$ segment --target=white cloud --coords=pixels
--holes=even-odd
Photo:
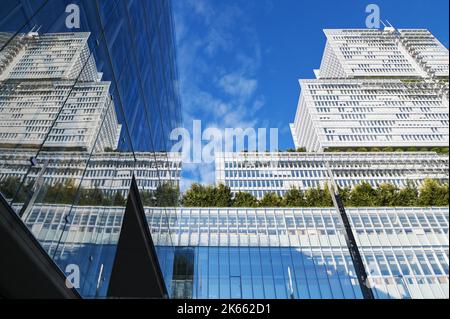
[[[252,114],[254,114],[258,112],[265,104],[265,100],[264,96],[259,96],[254,102],[251,110]]]
[[[219,30],[215,28],[214,28],[209,31],[206,45],[205,50],[208,55],[212,57],[220,50],[228,50],[232,48],[233,46],[233,42],[231,37],[226,33],[224,33]]]
[[[259,41],[253,26],[249,24],[242,9],[225,1],[193,0],[180,0],[174,2],[175,20],[177,39],[177,53],[178,57],[183,114],[186,128],[191,129],[193,120],[201,119],[203,128],[214,126],[220,129],[229,128],[243,128],[254,127],[258,124],[257,111],[265,105],[264,96],[258,93],[258,81],[256,75],[261,64],[261,53]],[[189,185],[194,181],[205,183],[214,183],[214,165],[200,165],[196,167],[189,165],[184,165],[184,169],[187,173],[186,179],[182,181],[182,187]]]
[[[250,79],[246,78],[241,74],[229,74],[224,76],[219,80],[218,84],[221,89],[225,92],[231,95],[239,98],[245,100],[252,96],[257,88],[258,84],[257,79]]]
[[[185,192],[194,183],[211,184],[215,184],[215,167],[214,163],[205,165],[187,164],[183,164],[183,177],[180,184],[180,191]]]

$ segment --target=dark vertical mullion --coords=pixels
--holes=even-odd
[[[368,276],[364,265],[363,258],[360,252],[355,238],[353,232],[349,218],[344,206],[343,202],[338,193],[335,193],[335,191],[330,191],[331,195],[342,222],[345,234],[344,234],[346,243],[349,251],[358,280],[361,291],[363,295],[364,299],[375,299],[372,289],[368,285]]]

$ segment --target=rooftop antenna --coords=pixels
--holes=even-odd
[[[386,18],[386,21],[390,27],[395,29],[395,27],[393,27],[393,26]]]
[[[27,33],[27,37],[29,38],[33,38],[39,36],[39,33],[38,33],[42,26],[41,24],[38,28],[35,24],[32,29]]]

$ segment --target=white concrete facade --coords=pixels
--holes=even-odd
[[[449,55],[448,51],[428,30],[420,29],[400,29],[386,28],[382,30],[372,29],[327,29],[323,31],[327,38],[327,42],[321,66],[318,74],[320,78],[347,78],[370,77],[388,77],[426,78],[430,75],[426,67],[433,71],[436,76],[449,77],[448,62]]]
[[[424,82],[407,82],[402,80],[319,79],[321,80],[300,80],[301,94],[294,122],[291,126],[296,146],[305,148],[309,151],[319,151],[331,147],[446,147],[449,142],[449,104],[447,96],[432,84]]]
[[[442,182],[448,182],[449,173],[448,169],[449,159],[447,155],[440,155],[430,152],[358,153],[354,152],[350,153],[255,153],[217,153],[216,158],[216,183],[229,186],[233,194],[240,192],[249,192],[259,199],[268,193],[275,193],[281,196],[287,191],[293,187],[305,190],[312,187],[324,187],[330,180],[327,164],[335,181],[339,187],[351,187],[362,182],[368,182],[374,187],[383,183],[391,183],[399,187],[406,186],[408,182],[419,185],[427,178],[436,179]]]
[[[301,93],[294,122],[290,126],[296,148],[305,148],[309,151],[319,151],[329,148],[370,147],[446,147],[449,142],[449,117],[448,50],[426,30],[385,28],[384,30],[341,30],[325,30],[327,41],[320,70],[315,70],[316,80],[300,80]]]

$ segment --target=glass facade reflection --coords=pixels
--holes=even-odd
[[[101,234],[91,224],[113,227],[121,225],[132,178],[136,178],[142,202],[149,206],[175,206],[176,202],[160,201],[157,194],[168,189],[176,194],[179,183],[181,164],[180,155],[168,152],[171,146],[169,136],[172,129],[181,125],[181,114],[171,2],[167,0],[112,1],[108,0],[6,0],[1,3],[0,22],[0,193],[24,220],[32,220],[36,209],[50,206],[65,207],[63,211],[51,209],[43,222],[48,235],[39,238],[51,256],[64,272],[67,260],[76,263],[84,279],[79,290],[83,295],[92,297],[106,295],[98,278],[108,278],[111,270],[108,266],[114,260],[116,245],[106,241],[108,228]],[[164,251],[159,249],[158,259],[162,268],[173,262],[174,252],[171,238],[167,237]],[[95,242],[95,250],[72,244],[80,242]],[[120,213],[115,221],[108,219],[110,208]],[[91,206],[98,207],[96,216],[85,220],[91,213]],[[79,20],[79,26],[67,22],[69,18]],[[80,234],[85,231],[93,232],[82,240]],[[87,223],[85,227],[73,228],[77,223]],[[119,234],[121,228],[115,228],[111,235]],[[170,233],[168,223],[166,233]]]
[[[345,239],[340,219],[333,208],[265,209],[249,209],[211,208],[170,210],[167,216],[162,209],[146,208],[147,219],[159,256],[165,256],[162,269],[173,298],[213,298],[348,299],[363,298]],[[447,208],[353,208],[347,210],[371,285],[375,298],[422,299],[448,298],[449,285],[448,260],[448,238],[449,212]],[[117,242],[121,224],[121,210],[113,207],[77,207],[69,231],[70,237],[56,258],[62,267],[82,255],[98,256],[89,260],[90,267],[96,270],[86,279],[85,296],[100,297],[104,295],[112,265],[113,247]],[[35,208],[25,221],[39,240],[51,251],[54,245],[55,231],[67,206],[50,205]],[[175,247],[175,252],[171,253],[172,243]],[[97,288],[94,283],[101,282]]]
[[[122,131],[121,139],[132,139],[120,147],[121,149],[140,151],[169,150],[169,134],[172,129],[179,126],[181,121],[180,98],[178,92],[178,76],[171,9],[171,2],[166,0],[146,1],[139,0],[133,1],[76,1],[38,0],[28,1],[8,0],[2,2],[2,10],[0,14],[0,31],[1,57],[5,54],[9,54],[33,31],[39,30],[38,34],[68,33],[75,31],[67,27],[65,21],[68,15],[65,11],[68,5],[73,4],[78,5],[80,12],[80,26],[75,33],[85,36],[84,32],[91,33],[83,52],[84,59],[96,61],[96,67],[103,75],[103,79],[112,82],[111,94],[115,95],[120,124],[126,122],[127,129]],[[49,78],[55,78],[59,70],[54,70],[55,59],[62,58],[58,54],[76,54],[75,50],[65,48],[66,52],[55,49],[55,44],[51,44],[52,52],[57,54],[48,60],[40,60],[48,69]],[[85,61],[80,57],[79,65],[70,73],[73,80],[87,76],[88,70],[81,71]],[[14,78],[23,73],[19,67],[12,75],[4,72],[0,80],[7,78]],[[38,60],[37,52],[31,51],[30,58]],[[33,70],[33,77],[43,79],[42,75]],[[26,60],[21,65],[29,66],[30,61]]]

